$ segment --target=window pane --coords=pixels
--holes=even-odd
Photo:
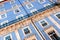
[[[60,19],[60,14],[55,15]]]
[[[37,0],[41,3],[44,3],[46,1],[44,0]]]
[[[30,31],[27,27],[26,29],[24,29],[25,34],[31,33],[30,32]]]
[[[25,6],[29,9],[30,9],[34,6],[30,3]]]
[[[52,39],[53,40],[60,40],[58,36],[55,32],[56,31],[51,31],[53,32],[49,32],[48,34]]]
[[[5,14],[1,14],[0,17],[0,19],[3,19],[7,17],[7,15]]]
[[[41,21],[41,25],[44,27],[45,26],[47,26],[47,22],[43,21]]]
[[[1,15],[2,18],[6,17],[5,16],[5,14]]]
[[[20,9],[16,9],[15,12],[15,14],[20,13],[22,11]]]
[[[4,39],[7,40],[11,40],[11,38],[12,37],[8,36]]]

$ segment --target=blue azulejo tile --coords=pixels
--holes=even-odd
[[[5,2],[4,5],[5,10],[11,9],[12,7],[13,6],[9,3],[11,2]]]

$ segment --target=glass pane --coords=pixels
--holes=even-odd
[[[60,14],[55,15],[60,19]]]
[[[7,40],[11,40],[11,38],[12,37],[8,36],[4,39]]]
[[[52,39],[53,40],[59,40],[59,38],[57,34],[56,35],[55,31],[50,32],[48,33]]]
[[[41,22],[42,26],[47,26],[47,22],[43,21]]]
[[[2,18],[6,18],[7,15],[6,14],[2,14],[1,17]]]
[[[25,34],[31,33],[30,32],[30,31],[27,27],[26,29],[24,29]]]
[[[34,6],[30,3],[25,6],[29,9],[30,9]]]

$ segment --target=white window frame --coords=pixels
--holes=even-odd
[[[13,40],[12,36],[13,35],[9,34],[5,36],[4,36],[4,40],[5,40],[6,37],[9,36],[10,36],[12,40]]]
[[[55,28],[53,28],[53,29],[58,36],[60,37],[59,34]],[[49,33],[45,32],[50,39],[52,40],[52,38],[47,34]]]
[[[34,6],[30,3],[26,4],[26,7],[29,9],[34,8],[32,7]],[[28,4],[29,5],[31,5],[31,7],[29,8]]]
[[[13,7],[12,5],[12,7],[14,14],[20,14],[15,12],[17,11],[14,11],[18,9],[20,13],[21,12],[20,8],[21,6],[21,4],[19,8],[19,6],[15,4]]]
[[[54,15],[59,21],[60,19],[55,15],[60,14],[60,12],[58,12],[55,14]]]
[[[46,0],[42,0],[45,2],[40,2],[40,0],[37,1],[41,4],[42,4],[46,2]]]
[[[14,4],[15,2],[15,0],[11,0],[10,1],[10,4],[13,4],[11,2],[13,1]]]
[[[2,25],[9,22],[7,21],[9,20],[6,20],[2,22],[1,23],[0,25]]]
[[[38,10],[36,9],[34,9],[30,11],[32,13]]]
[[[49,24],[45,19],[43,19],[37,22],[43,27],[41,28],[43,28],[47,27]],[[41,21],[44,21],[48,24],[46,26],[42,26]]]
[[[25,36],[26,36],[32,33],[31,28],[30,30],[29,26],[25,27],[22,29],[22,31],[24,35]],[[30,32],[29,34],[25,34],[24,29],[25,29],[28,28]]]
[[[48,4],[44,4],[43,6],[45,7],[50,5],[49,2]]]
[[[13,13],[15,14],[19,14],[19,13],[15,13],[17,12],[15,10],[17,10],[18,9],[20,13],[21,12],[22,11],[18,8],[13,11],[15,12]]]
[[[17,20],[19,17],[23,17],[25,15],[21,14],[17,16],[16,17]]]
[[[0,14],[0,19],[2,19],[6,18],[7,18],[7,14],[5,12],[4,14]],[[5,15],[5,17],[3,18],[1,16],[1,15]]]

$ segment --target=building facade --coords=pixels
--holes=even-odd
[[[1,0],[0,3],[0,40],[60,40],[60,5],[57,5],[55,4],[60,1],[55,0]]]

